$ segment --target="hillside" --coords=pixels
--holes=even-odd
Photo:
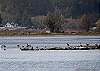
[[[52,11],[56,8],[58,8],[64,16],[64,17],[68,18],[70,17],[74,18],[78,18],[82,16],[84,14],[89,14],[94,16],[98,18],[100,18],[100,0],[0,0],[0,12],[3,19],[3,23],[8,22],[6,21],[13,22],[11,21],[16,22],[20,25],[25,26],[30,25],[26,23],[30,23],[31,26],[30,18],[34,16],[43,15],[48,15],[46,14],[50,11]]]

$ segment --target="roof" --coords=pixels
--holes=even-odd
[[[68,24],[75,24],[75,23],[79,24],[80,23],[80,19],[65,19],[64,22]]]

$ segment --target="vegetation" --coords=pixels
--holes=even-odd
[[[81,35],[88,36],[86,35],[95,36],[93,35],[97,36],[100,36],[100,32],[83,32],[76,34],[62,33],[39,33],[31,32],[17,31],[0,31],[0,36],[47,36],[60,35]]]
[[[100,32],[100,18],[96,23],[96,27],[97,27],[96,31],[99,32]]]
[[[81,17],[81,28],[86,30],[88,33],[89,29],[90,23],[88,16],[84,15]]]
[[[48,13],[47,17],[46,22],[45,22],[47,26],[50,30],[52,32],[59,32],[57,33],[61,32],[62,28],[62,24],[64,23],[64,18],[60,12],[60,11],[56,9],[54,12],[55,13]]]
[[[38,28],[36,27],[42,28],[46,27],[50,29],[51,32],[55,33],[62,32],[62,27],[63,29],[62,25],[64,22],[64,18],[81,19],[81,23],[79,28],[86,30],[88,32],[91,27],[97,26],[97,31],[99,31],[98,21],[96,26],[95,22],[100,18],[100,9],[99,11],[100,0],[41,0],[43,1],[39,0],[0,0],[0,26],[4,25],[8,22],[12,22],[16,23],[20,26],[29,27],[27,28],[33,27]],[[32,17],[38,16],[42,16],[40,15],[45,16],[48,18],[43,22],[42,20],[42,25],[40,21],[32,21]],[[76,25],[71,25],[72,29],[73,27],[74,26]],[[65,25],[64,27],[66,27]]]
[[[0,27],[2,25],[2,21],[1,14],[0,15]]]
[[[31,26],[32,24],[30,18],[31,20],[31,17],[39,15],[43,15],[47,14],[47,13],[50,9],[50,7],[51,9],[50,4],[48,0],[41,0],[43,1],[39,0],[0,0],[1,9],[2,13],[3,23],[5,23],[9,21],[10,22],[14,21],[13,22],[18,23],[18,25],[23,26]]]
[[[30,18],[34,16],[41,15],[45,15],[49,12],[48,11],[52,12],[55,8],[55,7],[59,8],[63,16],[68,18],[70,17],[74,18],[78,18],[84,14],[92,14],[97,16],[95,17],[99,17],[100,15],[99,7],[100,3],[100,0],[41,0],[43,1],[39,0],[0,0],[0,9],[3,20],[3,23],[6,23],[7,21],[11,22],[14,21],[12,22],[17,22],[19,25],[26,26],[32,25]]]

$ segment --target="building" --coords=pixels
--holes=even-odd
[[[62,24],[64,33],[73,34],[77,34],[84,31],[84,29],[83,31],[80,27],[80,23],[81,25],[80,19],[75,19],[69,18],[71,19],[65,19],[64,22],[63,26]]]
[[[7,28],[14,28],[14,25],[13,25],[8,22],[7,23],[4,27]]]
[[[7,22],[4,26],[5,27],[0,27],[0,31],[21,31],[22,29],[22,31],[26,29],[26,27],[21,27],[16,24],[12,22],[12,23]]]

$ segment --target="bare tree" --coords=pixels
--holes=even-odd
[[[51,32],[57,32],[55,33],[61,32],[62,28],[62,24],[64,23],[64,18],[58,9],[57,9],[52,13],[49,12],[47,16],[46,23],[47,27],[49,28]]]
[[[1,14],[0,15],[0,27],[2,25],[2,21]]]
[[[96,27],[97,27],[96,31],[99,32],[100,32],[100,18],[96,23]]]
[[[87,15],[83,15],[80,20],[81,20],[81,24],[80,25],[81,29],[86,30],[88,33],[90,25],[90,21]]]

